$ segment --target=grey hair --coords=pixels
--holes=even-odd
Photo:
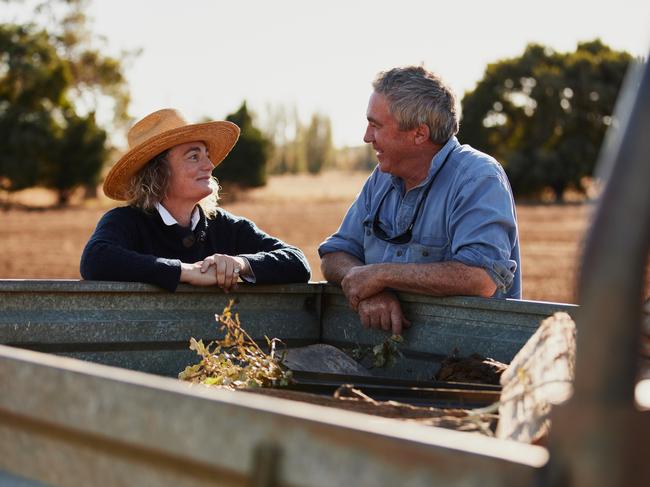
[[[428,125],[431,141],[437,144],[444,144],[458,132],[459,126],[456,97],[452,90],[437,75],[417,66],[408,66],[380,72],[372,83],[375,92],[386,97],[389,105],[389,110],[398,122],[400,130],[411,130],[422,124]]]
[[[129,205],[147,212],[151,212],[156,210],[156,204],[162,201],[166,194],[171,177],[171,171],[168,159],[169,149],[156,156],[151,160],[131,179],[129,187],[127,191],[127,201]],[[212,177],[209,184],[213,192],[198,203],[207,217],[213,217],[217,212],[220,188],[216,179]]]

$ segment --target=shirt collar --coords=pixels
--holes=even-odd
[[[179,223],[160,202],[156,202],[156,208],[160,215],[162,220],[167,226],[171,226]],[[191,216],[191,229],[194,230],[200,220],[200,213],[197,205],[194,209]]]
[[[431,161],[427,176],[417,187],[421,187],[427,184],[433,175],[436,174],[441,165],[446,158],[448,154],[460,145],[456,137],[452,136],[433,157]],[[402,191],[404,187],[403,179],[391,175],[392,184],[397,189]]]
[[[448,154],[453,151],[456,147],[460,145],[456,137],[452,136],[441,148],[434,156],[431,162],[427,177],[421,184],[426,184],[427,181],[436,173],[447,157]]]

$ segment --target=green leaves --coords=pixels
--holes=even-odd
[[[66,203],[71,191],[80,184],[96,183],[106,154],[106,132],[95,124],[94,112],[81,117],[74,111],[69,96],[72,80],[70,62],[59,55],[49,35],[44,31],[38,31],[31,27],[0,24],[0,50],[3,54],[0,58],[0,145],[3,149],[0,159],[0,171],[1,189],[13,191],[39,184],[59,191],[59,203]]]
[[[372,348],[373,358],[373,365],[378,368],[387,367],[392,367],[395,363],[397,358],[403,358],[403,355],[397,345],[403,342],[403,337],[400,335],[393,335],[380,344],[377,345]]]
[[[66,204],[72,191],[80,185],[96,186],[107,152],[107,134],[95,121],[95,109],[112,112],[114,127],[126,122],[129,93],[122,66],[124,56],[116,57],[107,56],[94,45],[95,38],[89,30],[85,10],[88,2],[82,0],[67,0],[58,2],[43,2],[38,5],[28,25],[0,24],[0,148],[0,190],[15,191],[37,185],[48,187],[59,193],[59,204]]]
[[[213,172],[214,176],[218,178],[220,182],[234,183],[244,187],[256,187],[265,185],[267,177],[266,162],[269,154],[270,142],[253,123],[252,118],[244,101],[236,113],[228,115],[226,119],[238,125],[241,130],[239,140],[233,149],[223,162]]]
[[[496,62],[488,66],[482,79],[474,90],[465,94],[463,101],[463,117],[459,134],[460,140],[492,155],[504,165],[515,194],[539,196],[544,190],[551,190],[557,199],[561,200],[566,189],[586,190],[584,177],[592,175],[602,140],[609,125],[617,96],[631,58],[627,52],[615,51],[598,40],[579,44],[575,52],[559,54],[547,47],[535,44],[529,45],[521,56]]]
[[[372,367],[381,368],[392,367],[396,362],[398,358],[405,357],[399,349],[399,344],[403,343],[404,339],[401,335],[393,335],[378,344],[373,346],[363,347],[359,346],[353,349],[349,353],[352,358],[360,362],[364,360],[366,366],[370,365],[365,361],[366,357],[372,357]]]

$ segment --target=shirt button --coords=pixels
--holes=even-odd
[[[366,235],[369,236],[371,235],[371,231],[370,230],[366,230]]]
[[[427,255],[428,257],[429,253],[428,251],[424,251],[423,250],[422,255],[426,257]]]
[[[402,256],[403,252],[400,250],[399,249],[396,253],[397,256]]]

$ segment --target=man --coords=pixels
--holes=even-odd
[[[364,139],[376,152],[378,164],[345,217],[338,231],[323,242],[319,248],[323,275],[330,282],[340,284],[352,308],[358,312],[364,327],[380,328],[398,334],[409,324],[393,290],[425,293],[434,296],[463,295],[521,298],[518,234],[514,201],[508,180],[502,168],[493,158],[466,145],[460,145],[455,136],[458,126],[455,96],[440,78],[420,67],[405,67],[380,73],[374,82],[367,110],[368,123]]]

